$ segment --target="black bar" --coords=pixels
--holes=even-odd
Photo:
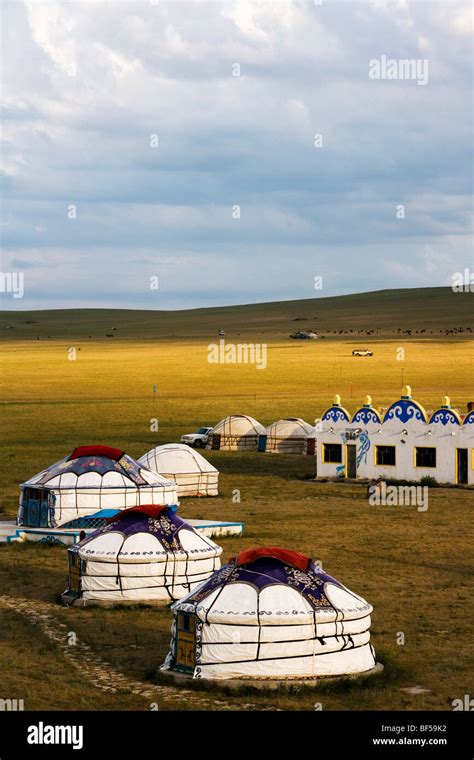
[[[0,760],[19,760],[25,757],[94,758],[160,758],[169,750],[183,758],[200,755],[226,760],[228,754],[254,758],[257,751],[264,751],[266,760],[272,751],[278,758],[289,755],[290,760],[304,752],[310,760],[319,760],[326,752],[331,757],[342,757],[343,753],[352,753],[357,757],[451,758],[455,760],[473,760],[473,711],[427,712],[339,712],[335,711],[293,712],[248,712],[244,710],[227,712],[169,711],[126,712],[0,712]],[[73,743],[46,744],[50,737],[61,741],[62,735],[55,732],[58,726],[66,727],[63,737]],[[42,740],[42,744],[29,743],[28,738]],[[246,697],[240,697],[243,707]]]

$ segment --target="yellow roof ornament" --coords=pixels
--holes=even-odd
[[[405,385],[402,390],[402,397],[405,398],[411,398],[411,386],[409,385]]]

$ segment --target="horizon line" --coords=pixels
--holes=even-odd
[[[346,298],[380,293],[402,292],[420,290],[452,290],[449,285],[443,285],[439,286],[424,286],[400,288],[387,288],[334,295],[322,295],[309,298],[288,299],[269,301],[260,301],[245,303],[236,303],[211,306],[197,306],[189,308],[161,309],[138,307],[127,307],[109,306],[99,307],[91,306],[54,307],[23,309],[0,309],[0,314],[15,314],[25,312],[37,312],[80,311],[143,311],[167,313],[204,310],[233,308],[240,307],[260,306],[273,304],[298,303],[298,302],[324,300],[340,298]]]

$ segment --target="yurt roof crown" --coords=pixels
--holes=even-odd
[[[87,473],[95,473],[103,475],[109,472],[115,472],[124,477],[136,485],[145,485],[150,484],[150,480],[160,479],[164,482],[163,478],[154,473],[148,472],[146,480],[140,472],[145,467],[120,449],[103,445],[83,445],[75,448],[69,456],[55,463],[39,474],[28,480],[24,485],[34,484],[38,486],[42,485],[47,486],[56,478],[63,475],[72,474],[78,477]],[[94,488],[98,485],[94,483],[82,483],[81,488]],[[72,483],[63,481],[53,484],[57,486],[69,487]],[[126,481],[122,481],[115,486],[122,488],[127,487]]]

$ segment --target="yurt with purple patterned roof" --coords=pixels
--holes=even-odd
[[[105,509],[123,509],[143,504],[155,503],[172,505],[178,503],[176,485],[136,461],[120,449],[102,445],[90,445],[77,447],[71,454],[20,485],[20,502],[17,523],[21,526],[54,528]]]
[[[62,597],[64,603],[82,606],[89,604],[106,604],[169,602],[180,598],[191,592],[220,567],[221,547],[180,518],[172,507],[161,505],[143,505],[119,512],[102,527],[68,550],[69,562],[68,586]]]
[[[215,573],[196,590],[171,606],[174,614],[171,649],[161,669],[172,674],[186,674],[193,678],[222,680],[245,679],[249,680],[314,679],[330,676],[356,675],[379,669],[370,639],[372,605],[321,569],[308,556],[288,550],[271,547],[244,551]]]

